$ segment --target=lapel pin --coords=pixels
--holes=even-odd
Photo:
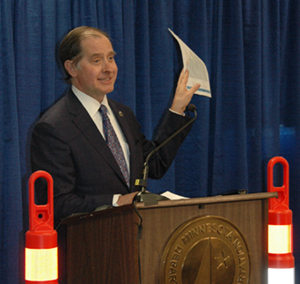
[[[119,116],[122,117],[123,117],[123,115],[122,111],[119,111]]]

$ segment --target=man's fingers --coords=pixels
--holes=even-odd
[[[196,84],[194,85],[193,85],[189,91],[193,94],[199,89],[201,85],[200,84]]]
[[[178,80],[178,84],[180,84],[184,82],[185,80],[187,83],[189,72],[188,70],[183,68],[181,72]]]
[[[130,204],[132,203],[135,196],[138,192],[132,192],[134,193],[130,193],[125,195],[120,196],[117,202],[118,205],[120,206]]]

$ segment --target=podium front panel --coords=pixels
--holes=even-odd
[[[139,283],[138,241],[137,236],[138,224],[140,221],[135,211],[132,206],[125,206],[121,208],[108,209],[102,212],[95,212],[72,218],[67,222],[67,284],[87,283],[91,284],[108,283],[115,283],[130,284]]]
[[[156,205],[146,206],[140,203],[70,217],[65,223],[67,227],[67,274],[68,284],[79,283],[92,283],[153,284],[164,283],[162,276],[164,269],[169,269],[167,264],[162,262],[170,241],[179,228],[192,220],[214,217],[224,219],[242,235],[245,241],[249,258],[249,278],[236,283],[251,284],[267,284],[267,273],[268,263],[267,244],[268,198],[277,197],[276,193],[260,193],[253,194],[201,198],[173,201],[161,201]],[[205,259],[206,266],[194,266],[193,273],[197,275],[196,283],[211,283],[209,282],[201,282],[201,275],[213,278],[209,260]],[[165,271],[170,274],[169,284],[178,284],[183,283],[181,278],[176,280],[176,270]],[[225,283],[226,274],[220,274],[216,283]],[[224,265],[227,257],[224,253]]]
[[[267,269],[268,265],[267,242],[268,199],[262,199],[260,200],[251,200],[227,202],[208,204],[184,206],[148,208],[139,208],[140,215],[143,219],[143,233],[140,242],[141,274],[142,283],[146,284],[161,283],[161,259],[166,245],[178,227],[188,220],[198,217],[207,216],[218,216],[224,218],[236,226],[245,238],[249,249],[250,259],[250,273],[249,282],[236,282],[239,283],[253,283],[251,284],[263,283],[267,284]],[[181,280],[175,281],[176,277],[176,273],[169,268],[170,279],[169,283],[182,283]],[[226,283],[222,281],[219,283]]]

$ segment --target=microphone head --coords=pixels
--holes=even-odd
[[[187,108],[188,110],[189,111],[194,112],[196,110],[196,106],[193,104],[189,104]]]

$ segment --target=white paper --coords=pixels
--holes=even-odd
[[[187,199],[189,199],[189,198],[178,195],[173,193],[169,191],[167,191],[161,194],[161,195],[166,197],[171,200]]]
[[[169,30],[173,36],[178,42],[181,50],[183,62],[184,69],[189,70],[189,76],[187,84],[187,88],[190,89],[194,84],[198,83],[202,86],[194,93],[196,94],[209,97],[211,98],[211,92],[208,72],[205,63],[186,45],[170,28]]]

